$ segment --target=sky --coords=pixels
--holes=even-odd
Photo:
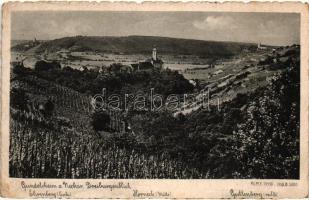
[[[300,18],[299,14],[293,13],[242,13],[220,12],[135,12],[89,11],[18,11],[12,13],[11,28],[12,40],[34,39],[43,40],[55,39],[63,37],[80,35],[87,36],[123,36],[134,35],[157,36],[204,40],[246,42],[249,42],[280,46],[300,43]]]

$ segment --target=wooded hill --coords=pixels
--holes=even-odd
[[[75,37],[68,37],[42,42],[35,50],[36,53],[49,52],[55,52],[64,49],[72,51],[92,51],[121,54],[141,54],[148,53],[150,49],[156,46],[159,50],[161,54],[169,54],[196,55],[208,57],[215,57],[213,56],[223,57],[235,55],[246,49],[256,49],[256,44],[248,43],[225,42],[184,39],[173,38],[165,37],[143,36],[112,37],[104,36],[105,37],[85,36],[77,36]],[[25,50],[23,47],[24,43],[18,44],[12,47],[12,50],[19,51]]]

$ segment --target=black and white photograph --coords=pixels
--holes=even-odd
[[[265,179],[285,179],[298,180],[300,176],[300,47],[301,17],[300,13],[179,11],[132,11],[55,10],[43,11],[38,10],[28,11],[18,10],[11,13],[10,36],[9,141],[9,178],[80,179]]]

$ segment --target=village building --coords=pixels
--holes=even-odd
[[[194,80],[190,79],[189,82],[191,84],[195,87],[197,84],[198,83]]]
[[[87,71],[89,69],[85,66],[80,66],[79,69],[81,71]]]
[[[219,69],[221,70],[218,70],[212,73],[214,75],[218,75],[224,72],[222,71],[224,70]]]

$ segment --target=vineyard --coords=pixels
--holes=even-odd
[[[120,148],[115,145],[108,144],[96,137],[90,136],[81,136],[74,131],[58,132],[35,126],[29,126],[29,124],[18,124],[14,122],[11,125],[10,172],[11,177],[38,178],[42,178],[46,177],[53,178],[162,178],[166,177],[175,178],[207,178],[207,174],[202,175],[195,170],[187,167],[175,161],[171,161],[168,156],[162,155],[148,156],[136,151]]]
[[[132,149],[128,146],[120,146],[116,144],[115,140],[95,134],[90,125],[90,119],[91,109],[90,98],[73,90],[33,76],[28,76],[13,80],[10,86],[20,89],[25,90],[30,98],[29,107],[28,111],[11,108],[10,129],[10,177],[37,178],[42,178],[46,177],[53,178],[167,178],[206,178],[210,175],[206,173],[201,173],[193,167],[187,166],[181,162],[171,159],[167,154],[153,155],[146,154],[141,150]],[[39,102],[48,97],[55,103],[56,107],[54,116],[49,118],[44,117],[37,109]],[[121,130],[121,117],[114,113],[109,113],[112,116],[111,125],[116,130]],[[116,132],[111,138],[117,137],[126,138],[126,133]],[[107,135],[111,133],[104,133]]]
[[[172,94],[177,91],[181,94],[186,94],[184,88],[186,82],[176,74],[169,72],[151,72],[143,74],[136,74],[129,78],[124,74],[101,76],[100,72],[91,71],[81,72],[65,69],[52,69],[45,71],[27,69],[22,67],[14,68],[11,74],[10,109],[10,176],[20,178],[159,178],[182,179],[194,178],[198,179],[213,178],[265,178],[269,179],[280,178],[299,179],[300,79],[300,66],[299,47],[293,46],[271,56],[281,58],[280,53],[287,58],[285,63],[276,63],[273,58],[271,65],[260,64],[255,66],[257,74],[252,80],[261,80],[261,72],[266,79],[265,84],[260,83],[258,88],[245,94],[238,90],[230,93],[236,96],[228,100],[229,95],[216,98],[217,93],[227,93],[231,85],[239,86],[239,76],[251,77],[252,73],[243,72],[238,75],[226,75],[217,83],[205,83],[206,88],[190,92],[191,96],[181,106],[177,115],[167,110],[162,110],[157,112],[133,110],[124,111],[108,109],[98,113],[92,106],[93,100],[88,94],[97,94],[104,88],[112,88],[117,80],[120,84],[113,91],[123,92],[148,91],[150,85],[157,87],[166,94]],[[210,98],[207,106],[211,109],[200,109],[204,102],[204,97]],[[155,78],[144,84],[150,77]],[[92,92],[88,88],[95,88]]]

